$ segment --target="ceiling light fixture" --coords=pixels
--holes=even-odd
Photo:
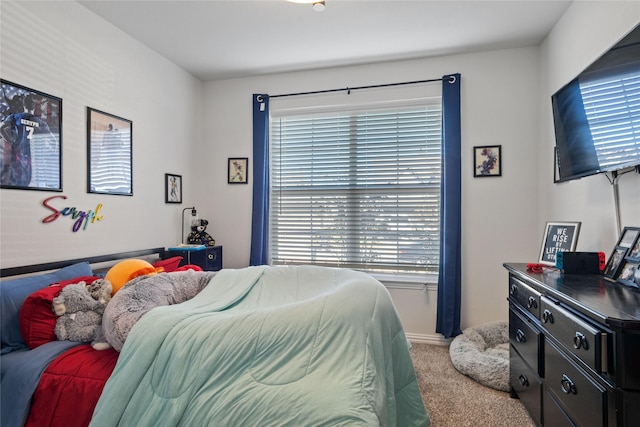
[[[325,4],[325,0],[287,0],[287,1],[295,3],[299,3],[312,4],[313,10],[319,12],[325,10],[326,6]]]
[[[324,11],[326,6],[325,5],[325,1],[323,0],[319,0],[321,1],[317,1],[313,2],[313,6],[312,6],[314,11],[319,12]]]

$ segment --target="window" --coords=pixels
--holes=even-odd
[[[273,112],[271,119],[270,256],[272,265],[295,264],[311,264],[359,269],[374,273],[424,274],[437,272],[439,255],[439,225],[441,162],[441,101],[439,97],[411,105],[298,114]]]

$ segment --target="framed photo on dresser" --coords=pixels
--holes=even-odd
[[[613,281],[616,281],[625,285],[638,288],[640,285],[640,227],[625,227],[622,232],[607,262],[604,273],[605,277]]]
[[[543,239],[538,262],[545,265],[555,266],[556,262],[556,253],[564,251],[575,251],[580,230],[581,222],[547,222],[545,228]]]

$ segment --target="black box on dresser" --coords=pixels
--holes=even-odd
[[[540,273],[528,272],[526,264],[508,263],[504,267],[509,271],[508,299],[509,303],[510,367],[512,396],[519,397],[537,425],[552,426],[640,426],[640,291],[606,280],[602,275],[576,274],[564,274],[555,268],[546,268]]]

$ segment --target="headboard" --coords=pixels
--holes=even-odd
[[[157,254],[162,258],[164,254],[164,247],[155,248],[140,250],[123,252],[106,255],[95,256],[82,258],[44,263],[23,266],[4,268],[0,269],[0,277],[9,277],[19,275],[39,272],[58,269],[78,263],[83,262],[87,262],[90,264],[94,264],[131,258],[138,258]]]

